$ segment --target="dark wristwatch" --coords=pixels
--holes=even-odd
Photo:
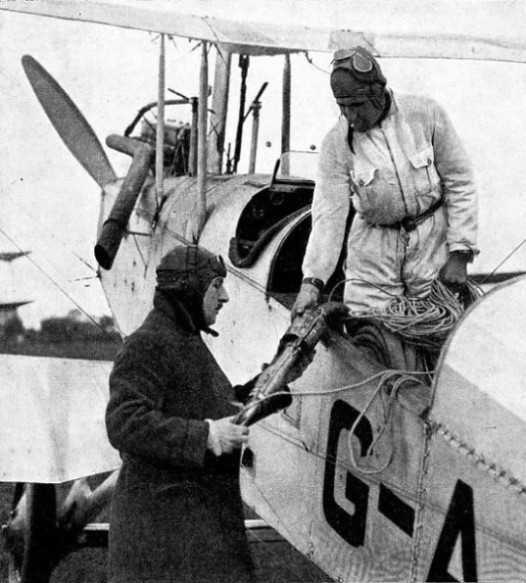
[[[460,249],[458,250],[452,251],[452,253],[456,253],[463,256],[468,262],[472,260],[474,255],[473,251],[472,250],[464,249]]]
[[[323,289],[325,284],[324,283],[321,279],[313,277],[307,277],[302,280],[302,284],[309,284],[315,286],[318,290],[320,293]]]

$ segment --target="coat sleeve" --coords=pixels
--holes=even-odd
[[[471,163],[448,115],[442,107],[435,103],[435,109],[433,133],[433,143],[436,169],[441,179],[447,214],[448,227],[447,238],[448,247],[450,251],[461,250],[470,250],[477,254],[478,212],[478,202]]]
[[[316,277],[326,283],[336,267],[344,242],[346,223],[350,208],[350,197],[351,193],[350,174],[346,145],[341,138],[342,128],[337,124],[325,138],[320,149],[318,170],[312,206],[312,229],[307,246],[302,268],[304,277]]]
[[[196,420],[167,415],[162,410],[166,380],[174,372],[169,370],[168,359],[164,356],[164,347],[161,340],[156,341],[150,338],[132,337],[117,357],[110,378],[110,398],[106,412],[106,426],[109,439],[112,445],[121,452],[147,459],[154,462],[161,462],[176,466],[201,467],[205,464],[209,426],[204,420]]]

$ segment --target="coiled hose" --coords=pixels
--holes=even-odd
[[[439,280],[434,281],[429,295],[424,298],[409,298],[401,296],[395,298],[382,310],[374,310],[361,314],[353,313],[352,318],[373,318],[383,324],[388,330],[401,336],[407,343],[412,344],[435,351],[440,350],[447,337],[468,306],[483,295],[482,289],[469,278],[461,293],[455,294]]]

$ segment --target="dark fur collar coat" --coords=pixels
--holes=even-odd
[[[110,524],[109,563],[110,583],[219,582],[239,583],[253,581],[253,567],[244,530],[242,503],[239,488],[239,457],[238,453],[217,458],[207,450],[208,425],[204,419],[216,419],[235,414],[238,410],[230,403],[236,399],[235,391],[204,343],[191,313],[182,304],[170,301],[157,291],[152,310],[141,327],[127,339],[116,359],[110,379],[110,398],[106,415],[107,432],[112,445],[121,452],[123,463],[112,505]]]

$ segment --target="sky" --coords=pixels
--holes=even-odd
[[[29,257],[18,260],[9,267],[0,266],[0,276],[8,273],[12,282],[8,295],[15,289],[19,299],[34,301],[18,311],[26,325],[36,327],[42,318],[64,314],[79,307],[95,317],[109,312],[96,275],[96,265],[93,255],[99,207],[100,189],[67,150],[42,110],[23,72],[20,58],[28,53],[39,61],[63,87],[80,109],[103,143],[106,136],[112,133],[122,134],[141,106],[156,100],[157,90],[158,36],[145,33],[85,23],[78,23],[0,12],[1,53],[0,104],[1,155],[4,162],[1,167],[2,207],[0,218],[0,249],[31,251]],[[200,54],[195,42],[180,39],[167,44],[167,86],[189,96],[198,95],[198,70]],[[279,63],[278,82],[271,83],[264,95],[260,136],[261,162],[257,170],[270,172],[279,153],[279,116],[272,113],[268,103],[280,104],[281,63]],[[312,118],[309,130],[295,146],[306,151],[327,126]],[[119,177],[125,175],[129,165],[129,158],[104,147]],[[247,103],[251,101],[267,78],[264,73],[254,74],[250,70]],[[166,115],[177,120],[190,121],[189,108],[177,108]],[[237,93],[239,84],[238,62],[234,57],[232,65],[235,77],[232,86]],[[246,149],[239,170],[247,171],[248,156]],[[237,120],[237,102],[232,102],[231,120]],[[244,145],[249,146],[250,126],[246,123]],[[326,72],[313,71],[319,78],[326,79]]]
[[[94,317],[110,313],[97,278],[93,254],[98,216],[100,189],[68,151],[45,116],[23,72],[20,60],[25,53],[33,56],[56,78],[85,116],[102,142],[109,133],[122,133],[142,105],[156,100],[157,82],[158,36],[93,24],[71,22],[0,12],[0,195],[0,251],[21,249],[32,253],[11,265],[11,291],[5,282],[7,267],[0,265],[0,298],[33,300],[19,311],[26,326],[37,327],[41,319],[79,309]],[[393,59],[381,61],[390,86],[396,91],[431,95],[446,107],[473,161],[481,200],[480,207],[481,253],[472,270],[490,272],[525,238],[526,210],[524,187],[526,175],[523,138],[526,133],[526,66],[517,64]],[[292,87],[293,109],[291,149],[298,150],[318,149],[323,136],[339,116],[328,86],[329,55],[312,55],[311,65],[303,54],[292,57]],[[253,59],[248,76],[247,98],[250,103],[264,81],[270,82],[262,100],[258,171],[270,173],[279,152],[281,57]],[[196,44],[181,38],[168,44],[166,85],[188,96],[197,95],[199,51],[195,51]],[[231,121],[237,120],[239,69],[236,57],[232,64],[232,95],[229,114]],[[505,271],[526,269],[526,252],[524,246],[501,268]],[[125,175],[130,159],[104,147],[118,175]],[[187,122],[189,113],[179,109],[168,116]],[[245,151],[239,170],[246,171],[248,159]],[[245,146],[249,143],[250,127],[245,127]],[[233,132],[226,139],[233,142]]]

